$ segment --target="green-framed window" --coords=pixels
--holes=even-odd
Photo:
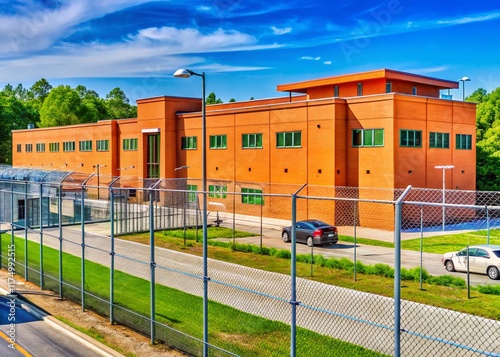
[[[124,151],[130,151],[137,150],[138,148],[138,139],[136,138],[126,138],[128,139],[123,139],[122,143],[122,147]]]
[[[60,146],[59,142],[55,142],[53,143],[49,143],[49,151],[52,152],[59,152]]]
[[[33,150],[33,145],[31,144],[25,144],[25,152],[32,152]]]
[[[79,141],[79,150],[87,152],[92,151],[92,141],[90,140],[82,140],[84,141]]]
[[[182,137],[181,140],[181,149],[184,150],[190,150],[197,149],[197,137],[195,136],[189,136],[187,137]]]
[[[36,143],[36,152],[45,152],[45,143]]]
[[[400,130],[400,146],[403,147],[421,147],[422,145],[422,131],[416,130]]]
[[[263,134],[261,133],[256,133],[252,134],[242,134],[242,147],[245,148],[262,148],[262,142]]]
[[[109,140],[97,140],[96,143],[96,150],[99,151],[109,151]]]
[[[259,189],[247,188],[241,188],[242,196],[242,203],[260,205],[264,205],[264,198],[261,194],[263,193],[263,191]]]
[[[277,148],[299,148],[302,146],[301,143],[301,131],[294,131],[290,132],[280,132],[276,133]]]
[[[212,198],[225,198],[227,197],[226,192],[227,194],[227,186],[223,185],[209,185],[209,197]]]
[[[472,135],[468,134],[456,134],[456,149],[471,150],[472,150]]]
[[[67,142],[63,142],[63,151],[68,152],[76,151],[75,150],[75,143],[74,141],[71,141]]]
[[[384,129],[352,129],[352,147],[367,147],[384,146]]]
[[[223,149],[227,148],[227,135],[211,135],[210,138],[210,149]]]
[[[449,148],[449,133],[431,132],[430,134],[429,143],[429,147],[432,148]]]
[[[187,195],[188,202],[196,202],[197,200],[197,185],[187,185],[187,190],[191,192],[188,192],[188,197]]]

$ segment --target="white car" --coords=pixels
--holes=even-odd
[[[457,252],[444,253],[442,261],[447,271],[452,272],[456,271],[467,272],[467,258],[469,261],[469,272],[483,274],[487,274],[489,278],[495,280],[499,278],[500,262],[500,245],[484,245],[470,246],[468,256],[467,255],[467,247]]]

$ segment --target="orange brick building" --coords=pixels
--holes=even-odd
[[[392,188],[417,187],[442,188],[442,171],[434,168],[438,165],[455,165],[446,176],[446,189],[474,190],[476,173],[476,105],[471,103],[440,99],[440,90],[458,88],[458,82],[439,79],[385,69],[331,77],[276,86],[278,91],[291,93],[286,97],[220,104],[207,106],[207,180],[222,180],[255,183],[255,192],[270,193],[260,188],[280,184]],[[13,131],[13,166],[53,168],[64,167],[90,173],[99,168],[101,174],[145,178],[177,178],[199,179],[201,175],[201,99],[165,96],[138,100],[138,117],[133,119],[101,121],[97,123]],[[183,166],[189,166],[188,170],[174,170]]]

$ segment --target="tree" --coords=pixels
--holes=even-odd
[[[206,104],[208,105],[213,104],[218,104],[223,103],[221,99],[220,98],[216,98],[216,96],[214,92],[212,92],[207,96],[206,100]]]
[[[79,92],[66,85],[60,85],[60,86],[53,88],[45,100],[40,110],[40,121],[38,125],[40,127],[46,127],[68,125],[81,123],[80,117],[84,110]]]
[[[232,97],[229,101],[230,103],[235,102],[237,101],[233,98]]]
[[[105,105],[107,109],[109,119],[133,118],[137,116],[137,107],[129,104],[129,100],[125,94],[121,89],[117,87],[110,91],[106,96]]]
[[[476,186],[478,190],[500,190],[500,182],[497,181],[500,176],[500,87],[488,94],[482,88],[477,90],[470,96],[466,99],[478,102],[476,118],[476,155],[477,175]]]

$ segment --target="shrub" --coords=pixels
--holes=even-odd
[[[415,267],[410,269],[402,268],[401,271],[401,279],[404,280],[420,281],[420,271],[421,271],[420,267]],[[422,278],[423,282],[428,280],[430,276],[428,272],[424,269],[422,271]]]
[[[479,285],[478,284],[477,289],[480,293],[494,295],[500,295],[500,286],[498,285]]]
[[[287,250],[278,250],[275,256],[279,258],[290,259],[291,257],[291,252]]]
[[[456,287],[464,288],[466,287],[465,280],[462,278],[455,277],[447,275],[443,275],[443,276],[434,277],[430,277],[427,282],[431,284],[439,285],[443,286]]]

